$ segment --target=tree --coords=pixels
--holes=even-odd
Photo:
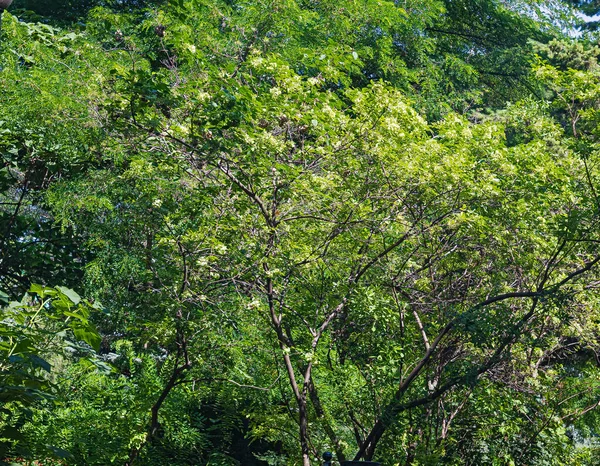
[[[581,27],[585,30],[596,30],[598,26],[597,16],[600,9],[600,3],[596,0],[569,0],[569,2],[573,7],[580,15],[584,17],[584,21],[582,22]]]
[[[184,251],[206,251],[207,259],[188,264],[184,275],[191,290],[202,290],[195,299],[226,310],[239,327],[268,322],[274,346],[289,382],[288,395],[294,402],[304,465],[317,455],[308,421],[315,416],[340,457],[346,453],[341,445],[355,440],[359,458],[372,458],[385,431],[407,411],[423,406],[470,387],[512,357],[512,349],[572,299],[584,307],[587,288],[578,279],[594,271],[599,258],[593,254],[595,216],[590,194],[593,188],[577,155],[561,144],[561,127],[541,115],[521,139],[504,140],[520,115],[518,108],[504,123],[491,121],[473,125],[455,116],[430,127],[397,91],[382,85],[346,93],[343,102],[336,92],[321,88],[319,80],[300,78],[274,55],[252,54],[239,78],[226,78],[218,84],[195,81],[179,85],[171,99],[182,103],[165,116],[161,101],[144,101],[133,77],[126,100],[137,103],[129,117],[133,127],[152,135],[150,154],[168,150],[169,159],[181,164],[180,189],[212,194],[212,206],[203,210],[203,221],[212,228],[200,237],[182,233]],[[379,408],[354,413],[333,404],[343,416],[363,426],[374,413],[378,418],[364,437],[342,440],[329,421],[320,393],[330,391],[327,380],[343,372],[363,375],[365,380],[352,387]],[[386,344],[363,330],[383,325]],[[249,321],[236,310],[243,302],[253,313]],[[422,350],[414,344],[416,338],[423,340]]]
[[[21,302],[11,302],[1,308],[2,314],[0,321],[0,398],[2,402],[2,416],[0,420],[0,457],[4,461],[9,455],[28,456],[32,446],[25,442],[21,430],[28,417],[27,407],[39,400],[52,395],[52,384],[47,374],[60,359],[74,354],[86,360],[90,365],[104,368],[101,362],[94,359],[94,349],[99,349],[100,337],[89,321],[93,306],[79,297],[74,291],[63,287],[51,288],[33,285]],[[56,454],[61,454],[61,450],[46,446]],[[85,342],[88,346],[82,346],[80,342]]]

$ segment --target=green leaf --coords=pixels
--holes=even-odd
[[[47,288],[41,285],[37,284],[32,284],[27,292],[39,295],[40,297],[44,297],[47,290]]]
[[[29,357],[30,361],[32,361],[34,365],[41,368],[47,372],[50,372],[51,370],[52,365],[45,360],[40,357],[36,355],[32,355],[30,356]]]
[[[100,349],[101,338],[97,331],[91,326],[79,326],[73,328],[73,332],[78,339],[90,345],[96,351]]]
[[[83,322],[87,322],[87,318],[84,315],[73,312],[67,311],[63,311],[63,313],[64,315],[78,319]]]
[[[59,286],[55,287],[64,295],[70,299],[73,303],[77,305],[81,301],[81,297],[74,291],[71,289],[65,287]]]

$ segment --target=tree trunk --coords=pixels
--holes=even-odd
[[[300,439],[302,454],[302,462],[303,466],[310,466],[310,453],[308,439],[308,417],[306,401],[306,397],[301,397],[298,401],[299,413],[299,417]]]

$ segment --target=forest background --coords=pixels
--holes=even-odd
[[[16,0],[3,15],[0,46],[0,462],[12,464],[79,465],[317,465],[324,450],[334,451],[335,460],[376,460],[385,465],[596,465],[600,460],[600,270],[600,66],[595,1],[487,0]]]

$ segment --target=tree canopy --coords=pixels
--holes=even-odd
[[[0,461],[7,464],[140,465],[318,465],[323,451],[334,451],[335,461],[372,460],[387,466],[404,464],[493,465],[597,465],[599,349],[600,222],[598,124],[600,66],[592,23],[580,34],[579,10],[592,16],[591,2],[470,0],[336,0],[210,0],[45,2],[17,0],[1,19],[0,54]]]

